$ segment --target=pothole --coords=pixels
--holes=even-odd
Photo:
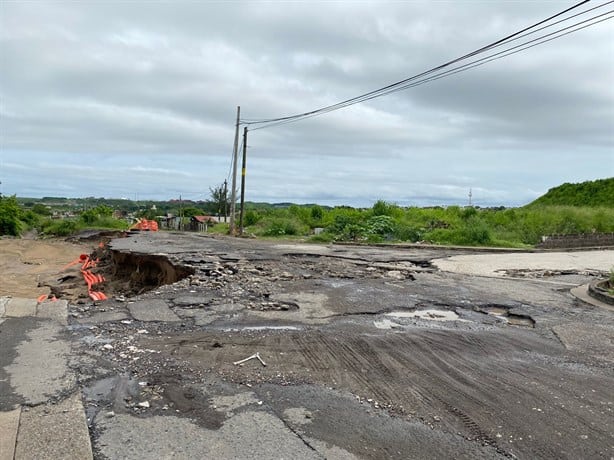
[[[518,313],[511,313],[509,309],[513,307],[502,305],[487,305],[483,306],[474,307],[474,310],[480,313],[498,317],[504,319],[507,323],[515,326],[530,327],[535,327],[535,322],[531,317],[531,316]]]
[[[425,309],[427,310],[403,311],[399,311],[387,313],[384,315],[387,316],[397,318],[416,318],[437,321],[465,321],[467,320],[460,319],[458,314],[453,311],[447,310]]]
[[[162,285],[172,284],[189,276],[194,274],[194,269],[177,264],[173,264],[167,257],[158,255],[147,255],[112,251],[111,256],[113,284],[116,292],[129,295],[137,295],[147,291],[155,289]]]

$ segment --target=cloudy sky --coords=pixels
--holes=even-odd
[[[134,1],[1,1],[0,6],[0,178],[3,193],[24,196],[95,196],[147,199],[208,199],[209,189],[229,177],[237,105],[244,119],[264,119],[300,113],[339,102],[414,75],[493,42],[573,5],[572,1],[325,1],[284,2]],[[477,205],[523,205],[555,185],[614,176],[614,20],[608,20],[578,32],[460,74],[297,123],[248,132],[247,201],[284,201],[365,206],[380,198],[404,205],[465,204],[470,188]],[[535,35],[541,35],[613,9],[610,5]],[[605,3],[592,1],[575,13]]]

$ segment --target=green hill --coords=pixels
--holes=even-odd
[[[540,206],[544,205],[567,206],[606,207],[614,208],[614,177],[612,178],[595,180],[574,184],[570,183],[566,183],[548,190],[548,192],[531,203],[527,206]]]

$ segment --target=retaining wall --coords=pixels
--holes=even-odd
[[[614,246],[614,233],[586,233],[584,234],[550,235],[542,237],[542,242],[537,245],[538,248],[566,248],[589,247],[597,247]]]

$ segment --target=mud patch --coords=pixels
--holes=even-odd
[[[183,386],[179,382],[171,384],[163,384],[163,397],[167,402],[169,407],[182,414],[195,420],[198,424],[208,429],[219,429],[223,424],[225,419],[225,415],[216,410],[207,396],[200,389],[189,386]]]

